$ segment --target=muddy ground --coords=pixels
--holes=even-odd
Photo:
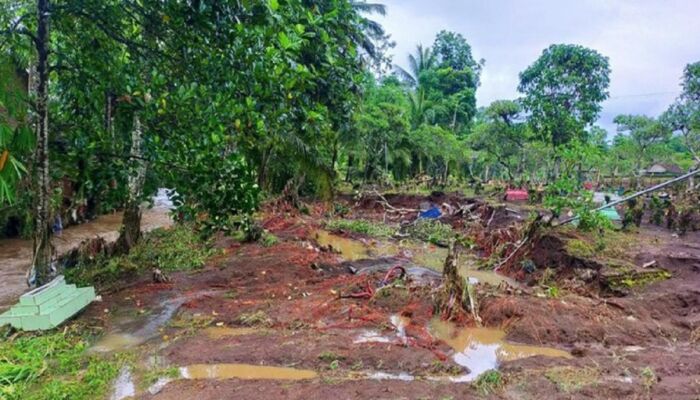
[[[700,232],[680,238],[663,229],[645,225],[636,233],[616,234],[607,250],[583,255],[566,248],[568,241],[588,239],[570,229],[549,235],[535,245],[528,259],[535,260],[537,270],[527,275],[513,266],[502,270],[513,280],[492,285],[483,280],[476,284],[480,316],[488,330],[478,330],[468,314],[449,324],[433,314],[433,299],[440,286],[439,274],[410,275],[406,281],[378,289],[387,269],[399,264],[409,269],[421,266],[419,254],[443,251],[430,245],[383,255],[378,241],[349,232],[336,232],[338,238],[350,238],[369,249],[363,262],[347,263],[347,255],[321,250],[317,232],[331,207],[312,203],[309,216],[272,207],[263,215],[263,226],[280,239],[270,247],[220,238],[215,245],[222,250],[202,271],[174,274],[169,284],[153,284],[145,278],[91,306],[81,317],[105,328],[107,334],[97,346],[100,351],[134,351],[140,360],[135,374],[137,399],[301,399],[333,397],[339,399],[451,399],[474,398],[538,399],[616,398],[697,399],[700,393]],[[480,208],[476,222],[466,215],[446,220],[460,231],[477,222],[486,231],[507,230],[511,224],[522,224],[524,206],[510,205],[492,219],[493,206]],[[411,213],[386,219],[385,209],[373,201],[344,198],[348,218],[398,221],[415,217]],[[440,195],[438,199],[413,196],[386,197],[393,207],[412,209],[424,202],[466,204],[470,201],[457,195]],[[612,259],[641,273],[616,281],[615,290],[610,290]],[[490,387],[473,373],[494,367],[501,372],[500,383]],[[180,368],[154,386],[144,380],[144,373],[174,368]],[[641,266],[655,260],[652,268],[669,272],[660,279],[642,280]],[[471,248],[462,249],[465,257],[483,258],[488,256],[478,242]],[[368,273],[353,274],[350,267],[377,266]],[[261,370],[260,366],[284,368]]]

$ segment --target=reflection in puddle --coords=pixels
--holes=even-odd
[[[396,330],[397,336],[404,342],[406,342],[406,338],[405,327],[410,323],[410,319],[406,317],[398,315],[392,315],[389,320]]]
[[[414,376],[407,373],[398,373],[398,374],[382,372],[375,372],[368,375],[367,378],[377,380],[392,380],[407,381],[411,381],[416,380]]]
[[[354,341],[355,344],[362,343],[389,343],[396,342],[396,340],[390,337],[383,335],[379,332],[374,330],[363,330]],[[401,343],[406,343],[407,339],[406,335],[405,328],[410,322],[410,318],[395,314],[390,316],[390,322],[394,328],[396,336]]]
[[[158,311],[146,317],[146,322],[141,318],[136,319],[130,318],[125,318],[120,321],[115,321],[117,327],[113,332],[102,337],[89,351],[103,353],[120,351],[135,347],[157,336],[160,328],[166,324],[185,301],[184,298],[165,300]]]
[[[392,339],[388,337],[383,335],[379,332],[372,330],[368,330],[360,333],[354,341],[355,344],[362,343],[391,343]]]
[[[254,334],[262,332],[260,329],[251,328],[247,327],[241,328],[217,327],[209,327],[202,330],[206,335],[213,339],[222,339],[220,338],[248,335]]]
[[[121,368],[121,371],[113,385],[114,387],[113,392],[109,400],[122,400],[127,399],[133,397],[136,393],[135,386],[131,372],[128,367]]]
[[[316,371],[290,368],[241,364],[198,364],[180,368],[180,372],[183,379],[258,379],[281,380],[298,380],[313,379],[317,377]]]
[[[552,348],[508,343],[504,341],[505,333],[501,330],[489,328],[458,328],[447,322],[436,319],[431,322],[430,329],[432,334],[452,347],[456,352],[453,358],[456,363],[468,368],[470,372],[463,376],[453,378],[452,381],[463,382],[472,381],[485,371],[498,368],[500,363],[538,355],[550,357],[572,358],[568,352]]]

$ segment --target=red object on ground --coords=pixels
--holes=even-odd
[[[527,191],[522,189],[509,189],[507,190],[506,191],[506,200],[509,201],[524,201],[528,200],[529,196]]]
[[[587,190],[593,190],[595,186],[596,185],[592,182],[584,182],[583,187]]]

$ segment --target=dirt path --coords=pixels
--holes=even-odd
[[[32,251],[32,240],[10,239],[0,240],[0,289],[0,312],[16,302],[18,297],[23,293],[28,290],[26,282],[26,273],[31,263]],[[98,237],[102,237],[109,243],[117,240],[122,218],[122,212],[101,216],[89,222],[79,225],[68,227],[59,234],[52,237],[52,242],[59,256],[65,254],[76,247],[84,240]],[[168,214],[168,209],[163,207],[144,210],[142,224],[142,229],[146,231],[171,225],[172,221]]]

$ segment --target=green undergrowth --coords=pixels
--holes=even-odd
[[[441,222],[436,220],[428,219],[419,219],[413,224],[407,227],[407,233],[411,236],[417,239],[441,246],[447,246],[450,240],[455,237],[455,233],[450,225]]]
[[[348,220],[350,219],[334,219],[336,220],[331,220],[326,223],[325,228],[331,231],[349,231],[376,238],[390,238],[396,230],[392,227],[380,222],[371,221],[360,219]]]
[[[650,284],[668,279],[673,276],[668,271],[662,270],[640,271],[623,271],[618,274],[613,276],[609,276],[606,278],[607,284],[610,288],[619,290],[632,289],[645,286]]]
[[[574,257],[585,259],[595,256],[596,252],[594,246],[586,241],[579,239],[573,239],[566,242],[566,247],[567,253]]]
[[[206,261],[215,252],[210,247],[208,242],[204,241],[193,229],[186,225],[179,225],[169,229],[157,229],[144,235],[141,241],[128,254],[112,257],[102,255],[89,262],[82,262],[75,266],[66,270],[66,276],[69,281],[81,285],[91,285],[103,288],[113,286],[125,278],[148,272],[155,268],[165,271],[195,270],[203,267]]]
[[[504,384],[503,375],[499,371],[495,370],[490,370],[481,374],[472,385],[479,393],[483,395],[487,395],[492,394],[498,392],[502,388]]]
[[[23,334],[13,337],[0,339],[0,400],[88,400],[104,398],[121,367],[126,362],[122,357],[117,355],[107,358],[87,354],[88,340],[82,330],[70,328],[63,331],[40,334]]]

